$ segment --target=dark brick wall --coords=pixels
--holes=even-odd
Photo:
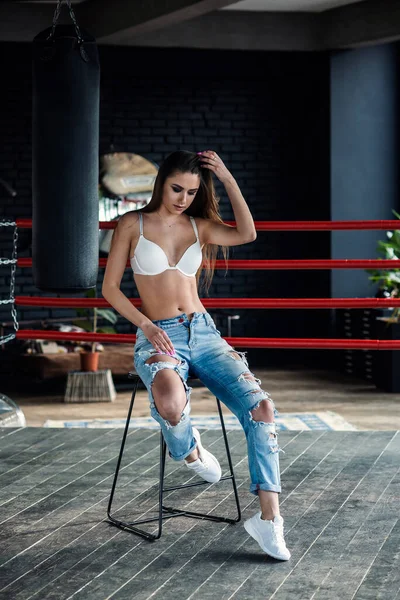
[[[100,47],[101,69],[100,153],[113,143],[118,149],[140,153],[159,164],[168,153],[180,148],[194,150],[213,149],[218,152],[238,182],[255,220],[329,219],[329,56],[323,53],[284,53]],[[0,49],[3,71],[2,96],[5,108],[1,113],[0,175],[17,190],[18,196],[12,199],[0,188],[0,218],[31,217],[31,85],[30,44],[1,44]],[[216,271],[210,296],[273,297],[329,296],[329,273],[322,271],[227,271]],[[328,311],[239,311],[241,319],[233,324],[233,335],[260,336],[327,336],[329,328]],[[329,258],[329,234],[309,233],[259,232],[256,242],[230,249],[230,258]],[[303,351],[296,353],[263,350],[248,352],[255,364],[290,358],[303,362],[310,360],[311,354]],[[41,295],[32,283],[30,269],[17,269],[16,294]],[[19,319],[51,316],[59,318],[70,315],[71,311],[19,310]],[[217,190],[221,198],[221,212],[224,219],[233,219],[234,215],[223,186],[217,181]],[[122,289],[128,296],[137,296],[131,272],[127,270],[123,278]],[[2,299],[8,295],[9,268],[3,267],[0,274],[0,292]],[[10,253],[10,232],[2,230],[0,242],[0,256]],[[121,318],[118,329],[122,332],[134,331],[135,327]],[[22,256],[30,256],[29,234],[24,234]],[[0,320],[9,320],[9,309],[0,307]],[[101,269],[98,278],[99,294],[103,273]]]

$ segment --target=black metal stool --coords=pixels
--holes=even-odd
[[[118,459],[108,506],[107,513],[108,518],[111,523],[119,527],[133,532],[149,540],[159,539],[161,536],[163,519],[181,516],[203,519],[233,524],[241,520],[241,511],[229,446],[223,416],[219,399],[216,399],[227,455],[230,472],[229,476],[221,477],[220,481],[224,480],[231,479],[236,502],[238,517],[234,519],[199,513],[167,507],[163,505],[163,493],[169,491],[206,484],[210,485],[208,481],[203,481],[171,487],[164,487],[165,457],[166,459],[166,443],[160,430],[160,465],[159,488],[159,498],[158,517],[148,519],[138,520],[129,523],[116,519],[111,513],[112,504],[125,444],[137,389],[140,378],[136,372],[133,371],[127,376],[133,380],[134,385]],[[159,520],[158,534],[151,534],[135,526],[137,525]]]

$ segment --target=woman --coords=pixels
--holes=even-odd
[[[102,288],[103,297],[122,315],[138,327],[133,364],[148,390],[152,416],[160,423],[170,456],[207,481],[216,482],[222,477],[218,460],[202,446],[200,434],[190,423],[190,388],[186,382],[189,372],[200,379],[239,419],[246,435],[251,482],[250,491],[259,498],[261,510],[243,524],[247,531],[270,556],[286,561],[291,557],[283,536],[283,519],[280,515],[278,495],[281,491],[278,446],[274,418],[276,411],[268,393],[260,388],[260,382],[249,370],[244,352],[236,352],[220,335],[211,316],[202,305],[197,290],[203,261],[208,268],[206,272],[207,292],[211,283],[219,245],[226,260],[228,247],[248,243],[257,239],[253,218],[234,178],[217,154],[208,150],[197,154],[180,150],[169,155],[159,169],[151,201],[142,209],[124,214],[119,220],[113,236]],[[226,226],[219,214],[212,173],[224,184],[235,215],[236,227]],[[120,284],[129,255],[143,310],[137,310],[120,290]]]

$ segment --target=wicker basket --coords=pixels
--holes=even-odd
[[[112,402],[116,397],[116,392],[112,377],[112,373],[110,369],[100,371],[92,372],[72,371],[68,373],[64,402],[69,403],[100,402]]]

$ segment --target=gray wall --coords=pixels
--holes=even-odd
[[[331,220],[352,220],[389,219],[394,218],[391,210],[399,208],[398,151],[398,44],[392,44],[354,50],[336,52],[331,55]],[[376,242],[386,236],[384,231],[345,232],[337,231],[331,235],[331,257],[336,259],[345,258],[376,258]],[[362,270],[332,270],[331,281],[332,297],[343,297],[374,296],[377,288],[369,282],[368,275]]]

